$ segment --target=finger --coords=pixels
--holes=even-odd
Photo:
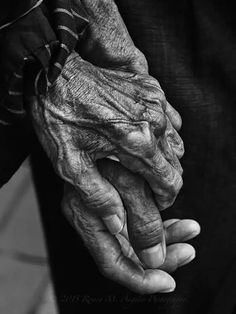
[[[166,102],[166,110],[165,112],[173,126],[176,130],[180,130],[180,129],[182,125],[182,120],[180,114],[171,106],[169,102]]]
[[[163,91],[154,89],[153,91],[153,87],[148,94],[148,98],[142,97],[142,100],[145,101],[145,109],[142,113],[140,120],[146,121],[149,123],[154,134],[157,138],[162,135],[163,135],[166,129],[168,116],[165,113],[165,108],[166,100]],[[146,89],[148,90],[147,86]]]
[[[75,196],[77,195],[73,191],[73,196],[65,199],[63,203],[63,210],[72,223],[75,228],[82,238],[85,244],[89,250],[102,274],[110,279],[115,281],[125,286],[135,292],[143,294],[148,294],[160,292],[166,292],[173,291],[175,287],[175,283],[172,277],[166,273],[160,270],[145,270],[138,264],[123,255],[118,240],[106,230],[100,219],[87,210],[85,205],[81,199]],[[70,219],[75,215],[70,212],[76,213],[76,219]]]
[[[137,173],[144,177],[148,182],[156,196],[156,200],[160,209],[164,209],[172,205],[182,185],[182,178],[180,174],[166,159],[158,147],[156,138],[151,131],[148,123],[143,122],[139,124],[135,131],[130,132],[123,140],[121,144],[121,149],[117,154],[118,157],[123,165],[132,171]]]
[[[164,137],[165,137],[167,141],[171,147],[173,152],[179,159],[183,157],[184,153],[184,144],[181,138],[178,133],[173,127],[169,119],[167,117],[167,123]]]
[[[155,110],[152,108],[146,108],[145,112],[142,115],[142,119],[150,124],[150,128],[155,136],[157,138],[158,138],[165,133],[167,125],[167,118],[161,108],[161,105],[158,105],[158,107],[156,106]]]
[[[200,232],[200,226],[196,221],[188,219],[181,220],[179,219],[171,219],[167,220],[163,223],[165,230],[166,245],[183,242],[191,239],[197,236]],[[128,238],[122,235],[123,236],[120,235],[123,241],[122,242],[122,247],[124,247],[124,254],[128,257],[129,257],[136,260],[134,261],[137,261],[137,257],[132,247],[131,246]]]
[[[116,189],[120,195],[127,213],[127,220],[129,239],[137,255],[145,266],[149,268],[157,268],[164,262],[165,256],[165,242],[163,226],[161,218],[153,197],[152,192],[147,183],[139,176],[131,172],[120,164],[111,160],[100,160],[98,163],[98,167],[101,173]]]
[[[178,171],[181,176],[183,172],[183,171],[182,167],[177,156],[171,146],[169,142],[165,136],[161,137],[158,144],[164,156],[169,163]]]
[[[132,246],[131,245],[128,239],[121,234],[117,234],[116,237],[118,240],[120,244],[123,255],[132,260],[138,265],[142,266],[142,265],[139,259],[135,253]]]
[[[178,267],[181,267],[187,264],[195,258],[196,252],[195,254],[195,250],[191,245],[184,243],[176,243],[178,244],[173,244],[167,247],[167,252],[165,261],[161,267],[160,268],[160,269],[170,273],[171,272],[175,271]]]
[[[175,283],[172,277],[171,277],[166,273],[159,270],[145,270],[139,265],[134,262],[130,259],[121,254],[121,250],[114,238],[110,234],[106,233],[101,233],[97,237],[97,247],[92,251],[97,253],[94,256],[95,260],[100,268],[101,272],[110,279],[114,280],[130,289],[135,292],[146,294],[160,292],[166,292],[173,291],[175,287]],[[103,263],[101,265],[101,254],[102,256]]]
[[[113,234],[117,234],[122,230],[124,223],[124,210],[122,202],[118,193],[110,183],[104,178],[100,174],[96,166],[92,160],[87,156],[81,156],[80,161],[80,167],[76,168],[81,170],[78,174],[76,182],[76,187],[79,193],[87,208],[92,212],[102,218],[109,231]]]
[[[167,246],[166,258],[164,262],[160,267],[159,269],[169,272],[169,273],[175,271],[176,269],[185,265],[192,261],[195,257],[195,252],[194,248],[190,245],[182,243],[178,243],[174,245]],[[119,235],[119,243],[120,241],[122,251],[125,256],[133,260],[136,264],[140,264],[141,265],[138,258],[133,249],[129,241],[126,240],[123,236]],[[171,238],[170,243],[172,243],[176,241],[183,241],[181,236],[177,236],[176,238],[175,234],[172,239]],[[166,225],[170,227],[173,223],[174,225],[176,221],[176,219],[166,221]],[[182,228],[184,227],[180,226],[178,227]],[[188,233],[187,230],[186,233]],[[169,237],[171,236],[170,234]]]
[[[162,101],[157,100],[153,100],[152,106],[147,106],[146,109],[142,115],[142,119],[150,123],[151,130],[157,139],[165,134],[170,145],[174,153],[180,158],[184,155],[184,147],[183,142],[181,138],[176,130],[174,125],[172,124],[173,118],[165,112],[165,115],[162,109],[161,103],[166,103],[164,94],[162,92],[164,99],[163,97]],[[179,117],[181,123],[181,118],[177,112],[176,113]],[[168,104],[167,108],[170,106]],[[173,111],[175,110],[171,107]],[[148,105],[148,99],[147,102]],[[150,99],[149,102],[150,104]],[[168,113],[168,108],[167,111]]]
[[[188,219],[181,220],[179,219],[168,219],[170,220],[166,220],[163,224],[165,229],[165,233],[166,243],[168,245],[175,243],[178,243],[186,241],[191,239],[197,236],[200,232],[200,227],[198,223],[196,221]],[[127,230],[124,235],[122,234],[116,235],[120,237],[119,238],[124,255],[130,258],[131,258],[137,262],[138,260],[136,255],[131,245],[127,236]]]
[[[173,219],[169,219],[163,222],[164,228],[166,229],[173,224],[178,221],[180,221],[180,219],[174,218]]]
[[[188,219],[183,219],[185,220],[172,220],[172,223],[168,221],[164,222],[165,230],[166,243],[169,244],[180,242],[183,242],[191,239],[197,236],[200,232],[200,226],[196,221]]]

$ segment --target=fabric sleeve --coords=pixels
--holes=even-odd
[[[0,81],[0,123],[3,125],[10,125],[15,123],[20,119],[24,119],[25,115],[24,104],[24,94],[25,96],[24,84],[26,79],[25,74],[25,68],[31,69],[36,74],[40,73],[37,81],[42,89],[46,89],[53,83],[60,73],[68,56],[77,44],[88,22],[87,15],[80,1],[80,0],[49,0],[43,2],[31,10],[25,5],[28,13],[25,14],[21,12],[21,16],[17,18],[16,14],[11,15],[16,19],[11,22],[6,18],[4,19],[10,24],[0,30],[0,39],[1,43],[0,50],[0,68],[1,72]],[[36,2],[31,1],[30,5],[35,5]]]
[[[34,87],[35,78],[38,76],[38,83],[41,88],[46,90],[53,82],[61,72],[67,57],[79,42],[80,38],[88,23],[87,15],[80,1],[81,0],[50,0],[46,1],[28,0],[2,0],[0,4],[0,10],[1,14],[0,19],[0,146],[1,150],[0,161],[0,187],[7,182],[19,167],[30,152],[31,148],[31,143],[35,140],[28,122],[24,107],[24,95],[29,92],[30,87]],[[27,81],[32,84],[26,84]]]

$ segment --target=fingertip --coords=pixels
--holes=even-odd
[[[192,246],[188,244],[184,244],[183,248],[182,246],[182,251],[180,256],[179,257],[178,267],[181,267],[191,262],[196,256],[196,252],[193,246]]]
[[[186,220],[182,220],[182,222],[186,227],[186,234],[184,238],[181,240],[185,241],[189,240],[195,237],[200,234],[201,230],[201,228],[198,222],[194,220],[188,219],[184,219]]]
[[[188,219],[184,219],[172,223],[172,224],[165,226],[165,232],[167,245],[168,244],[180,242],[184,242],[189,240],[197,236],[200,232],[200,225],[194,220]]]
[[[156,292],[164,293],[174,291],[176,287],[176,285],[175,281],[172,276],[165,272],[160,270],[154,270],[159,273],[158,274],[155,279],[156,279],[156,284],[158,288],[158,289]]]
[[[155,270],[146,270],[145,283],[146,288],[145,290],[145,294],[160,293],[166,293],[174,291],[176,287],[176,285],[175,281],[172,276],[167,273],[164,271],[158,269]]]
[[[181,243],[174,245],[176,246],[175,251],[176,249],[176,255],[178,259],[178,266],[183,266],[181,265],[185,264],[185,261],[189,260],[189,261],[193,259],[196,255],[196,252],[193,246],[187,243]]]
[[[195,258],[196,254],[195,250],[190,244],[182,243],[176,243],[178,244],[173,244],[167,247],[167,250],[166,259],[164,263],[161,267],[161,269],[170,273],[175,271],[178,267],[182,267],[190,262]]]

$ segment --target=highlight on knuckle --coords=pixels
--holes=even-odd
[[[144,124],[143,128],[141,130],[133,131],[134,132],[128,134],[126,138],[126,141],[129,148],[133,153],[136,153],[143,156],[149,155],[153,155],[154,151],[154,142],[149,123],[145,121],[143,124]]]

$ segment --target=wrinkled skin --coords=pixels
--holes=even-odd
[[[60,176],[67,181],[77,186],[85,195],[87,202],[91,202],[91,206],[97,207],[97,200],[93,201],[93,195],[100,190],[105,196],[109,191],[98,174],[94,185],[87,186],[90,178],[97,172],[95,166],[94,161],[109,155],[114,155],[118,157],[123,165],[131,170],[140,174],[147,180],[156,196],[157,202],[160,208],[165,208],[172,204],[182,185],[181,168],[178,159],[165,138],[166,120],[160,100],[164,96],[157,81],[148,75],[99,68],[81,59],[79,55],[74,52],[69,57],[61,75],[52,86],[46,96],[40,96],[32,105],[32,115],[37,127],[39,137]]]
[[[183,143],[177,132],[181,125],[181,119],[179,115],[166,100],[158,82],[148,74],[148,67],[145,57],[134,45],[120,17],[116,7],[112,1],[99,0],[95,1],[83,0],[90,17],[90,23],[83,41],[80,47],[80,54],[90,62],[83,60],[78,53],[74,52],[68,59],[62,73],[55,83],[50,87],[47,96],[41,95],[31,100],[30,108],[33,122],[39,138],[53,164],[55,169],[60,176],[76,188],[78,198],[85,204],[89,214],[104,218],[117,214],[123,226],[125,220],[124,209],[120,195],[110,182],[101,175],[96,166],[96,160],[106,156],[115,155],[124,166],[139,174],[147,180],[154,193],[156,203],[159,209],[167,208],[173,203],[182,185],[182,169],[178,160],[183,154]],[[163,247],[165,246],[162,223],[157,207],[144,207],[138,224],[135,223],[132,231],[130,230],[132,245],[138,250],[151,247],[161,241]],[[134,209],[130,212],[135,213],[136,203],[128,199],[129,207]],[[165,248],[163,257],[156,267],[163,263],[165,255]]]
[[[117,191],[99,172],[96,165],[96,160],[112,155],[118,157],[122,164],[134,172],[144,177],[151,187],[159,208],[164,208],[172,204],[182,184],[181,167],[177,158],[166,138],[166,119],[159,99],[163,95],[156,80],[148,75],[95,67],[90,63],[81,59],[77,53],[72,53],[67,62],[60,76],[50,88],[46,96],[37,96],[30,105],[34,125],[39,138],[58,174],[66,181],[75,186],[81,197],[89,209],[105,219],[108,229],[114,234],[120,231],[124,222],[124,210],[122,201]],[[148,248],[160,243],[162,228],[152,228],[159,224],[160,217],[157,209],[154,216],[146,214],[152,209],[147,207],[142,216],[155,220],[155,224],[147,224],[148,228],[144,234],[147,239],[143,246]],[[153,268],[161,266],[157,260],[150,259],[146,264]],[[162,240],[162,263],[165,256],[164,240]],[[113,215],[118,215],[119,221],[109,218]],[[166,143],[167,149],[162,145]]]
[[[82,57],[92,63],[100,67],[127,71],[133,73],[148,75],[148,66],[146,58],[140,50],[136,48],[130,36],[114,2],[109,0],[81,0],[88,14],[89,18],[89,23],[84,37],[83,37],[79,47],[79,52]],[[155,80],[154,84],[158,85],[159,89],[158,99],[165,112],[166,125],[165,134],[158,142],[166,159],[182,173],[182,169],[176,157],[181,158],[184,152],[183,143],[176,130],[179,130],[181,126],[181,119],[179,115],[174,109],[166,100],[164,93],[161,89],[159,83]],[[159,199],[159,209],[167,208],[173,203],[174,199],[170,197],[166,202]],[[156,119],[154,114],[153,119]]]
[[[117,8],[113,0],[81,0],[89,16],[89,24],[79,46],[79,52],[82,58],[100,67],[127,71],[133,73],[144,74],[148,75],[148,66],[146,58],[143,54],[134,44],[119,13]],[[167,122],[165,134],[169,144],[176,155],[180,158],[183,156],[184,150],[183,143],[176,130],[180,129],[182,123],[181,118],[177,111],[167,102],[163,91],[160,87],[159,83],[155,81],[158,85],[160,89],[159,100],[162,105],[165,109],[165,115]]]
[[[86,246],[89,250],[103,275],[123,285],[136,292],[143,294],[172,291],[175,287],[174,279],[166,272],[172,272],[179,267],[188,264],[195,256],[195,251],[192,246],[183,242],[196,236],[200,230],[199,226],[194,220],[183,220],[173,219],[165,221],[162,227],[167,245],[166,259],[162,266],[158,269],[147,269],[139,260],[140,247],[136,245],[143,242],[136,241],[135,237],[138,230],[145,234],[145,225],[142,224],[143,220],[143,214],[146,210],[147,205],[154,211],[158,211],[155,204],[149,187],[145,181],[139,176],[132,173],[126,169],[119,163],[109,160],[101,160],[98,164],[99,169],[103,175],[114,185],[124,201],[124,206],[127,211],[127,221],[121,234],[116,236],[112,235],[108,232],[101,219],[95,214],[91,212],[76,190],[72,185],[66,184],[65,189],[65,195],[62,206],[65,214],[73,226],[82,238]],[[142,228],[133,230],[135,226],[139,226],[141,222]]]

